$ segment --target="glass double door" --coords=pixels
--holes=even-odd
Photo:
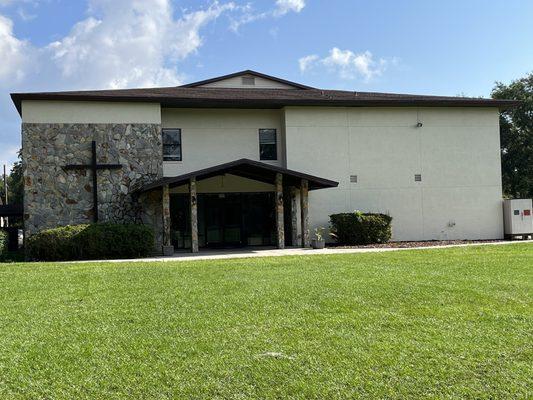
[[[203,194],[199,196],[199,228],[204,230],[198,234],[204,238],[202,245],[206,247],[231,247],[272,245],[274,241],[275,218],[274,213],[274,193],[226,193],[224,194]]]
[[[230,194],[219,194],[213,195],[205,194],[203,201],[203,216],[198,216],[203,220],[205,227],[205,245],[209,247],[238,247],[244,245],[243,208],[242,199],[238,196]]]
[[[232,193],[198,194],[198,231],[200,247],[210,247],[214,248],[229,247],[273,245],[274,241],[275,224],[274,207],[274,194],[269,192],[259,193]],[[190,208],[188,195],[182,194],[171,195],[172,242],[176,248],[190,248]]]

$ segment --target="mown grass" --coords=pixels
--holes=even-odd
[[[348,255],[269,258],[169,263],[6,264],[0,266],[0,397],[12,399],[58,399],[283,398],[343,399],[348,398],[531,398],[533,378],[532,324],[533,244],[516,244],[512,245]]]

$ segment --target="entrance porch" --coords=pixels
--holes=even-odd
[[[246,246],[273,246],[276,242],[276,221],[274,211],[274,192],[221,192],[219,193],[198,193],[198,242],[199,248],[236,248]],[[188,194],[170,193],[171,243],[175,249],[191,248],[191,232],[189,198]]]
[[[338,183],[330,180],[248,159],[243,159],[173,177],[163,178],[141,189],[140,193],[158,190],[162,192],[163,224],[163,253],[168,254],[173,253],[174,249],[189,249],[195,254],[201,247],[214,248],[256,246],[274,246],[282,250],[286,245],[308,247],[310,242],[308,208],[309,210],[309,190],[336,187]],[[298,237],[298,218],[300,227],[300,234]]]

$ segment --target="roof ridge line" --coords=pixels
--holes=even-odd
[[[176,86],[177,87],[187,88],[191,88],[231,78],[247,74],[266,79],[272,80],[281,83],[289,85],[302,90],[312,89],[316,89],[316,88],[305,85],[292,81],[258,72],[250,69],[240,71],[207,79],[189,83],[184,85]]]

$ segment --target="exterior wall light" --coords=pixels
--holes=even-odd
[[[423,126],[423,123],[421,122],[417,122],[416,127],[419,128]]]

